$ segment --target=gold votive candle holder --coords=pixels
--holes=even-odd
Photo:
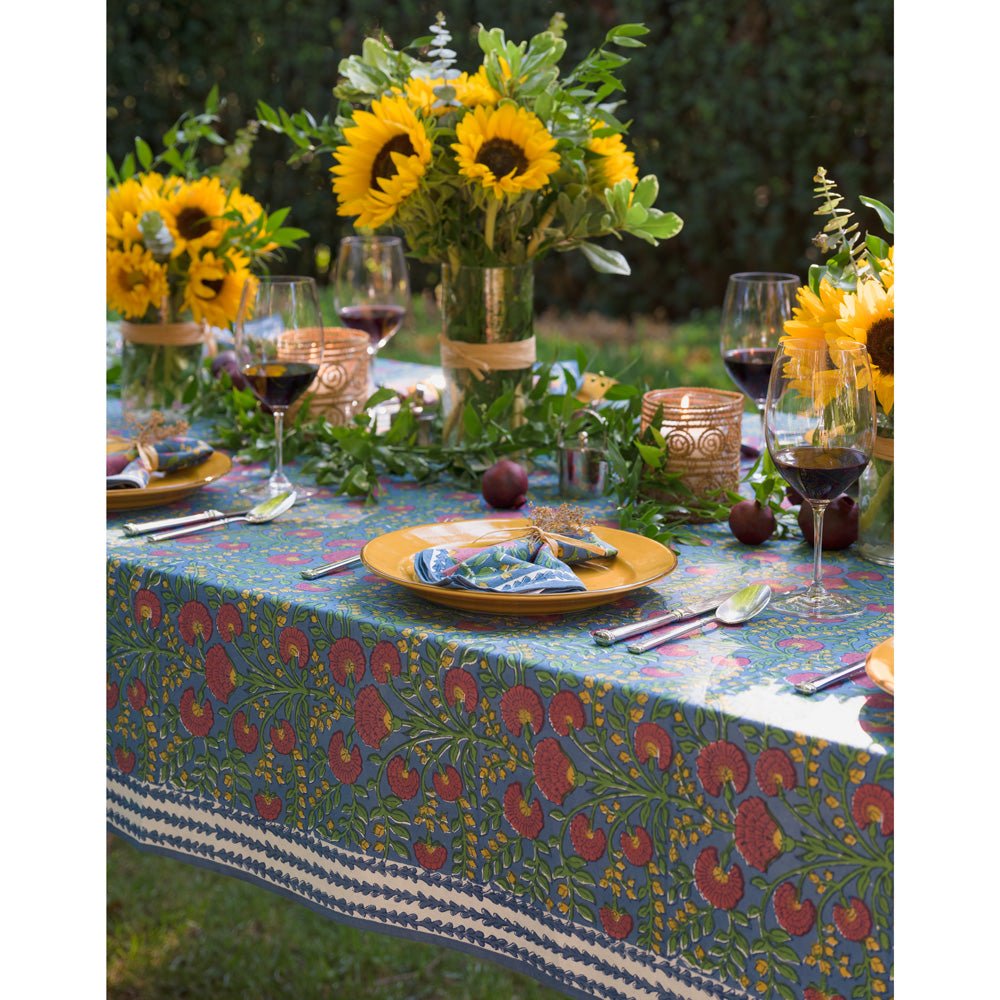
[[[310,415],[323,417],[335,426],[343,425],[351,421],[369,395],[368,377],[370,360],[368,349],[369,338],[365,332],[343,327],[325,327],[323,352],[318,375],[302,398],[310,400]],[[279,345],[279,358],[288,361],[305,361],[316,363],[318,354],[314,349],[300,348],[296,342],[296,331],[289,331]],[[293,418],[302,404],[300,400],[289,409],[289,416]]]
[[[738,483],[744,397],[740,392],[694,387],[678,387],[648,391],[643,396],[641,423],[643,432],[657,419],[657,412],[662,408],[658,429],[666,441],[667,449],[666,471],[680,474],[681,482],[699,498],[717,490],[737,488]]]

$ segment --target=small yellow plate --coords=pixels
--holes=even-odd
[[[609,603],[630,592],[654,582],[671,572],[678,564],[674,553],[658,542],[640,535],[618,529],[599,527],[593,529],[596,535],[617,548],[619,554],[602,569],[572,567],[587,591],[559,594],[506,594],[455,589],[427,585],[413,579],[409,570],[414,553],[431,546],[444,545],[459,547],[470,546],[489,533],[505,529],[529,527],[530,522],[523,519],[477,519],[420,525],[388,533],[368,542],[361,551],[361,561],[371,572],[400,585],[432,602],[461,610],[489,613],[524,615],[568,612]]]
[[[153,474],[148,485],[144,488],[106,489],[106,510],[114,512],[153,507],[169,503],[183,498],[228,473],[232,467],[232,461],[226,453],[215,450],[209,457],[196,466],[161,475]],[[125,450],[130,442],[110,437],[107,442],[107,453]]]
[[[865,670],[870,679],[884,691],[890,694],[894,694],[894,637],[890,637],[871,650],[866,659]]]

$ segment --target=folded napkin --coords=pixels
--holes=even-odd
[[[146,488],[153,472],[169,473],[200,464],[213,453],[212,447],[202,440],[190,437],[173,436],[154,442],[144,442],[133,445],[125,454],[129,461],[120,471],[106,476],[107,489]]]
[[[417,552],[413,558],[413,576],[420,582],[436,586],[504,593],[563,593],[585,591],[585,587],[568,564],[617,556],[617,550],[589,531],[567,534],[555,534],[532,528],[525,535],[483,548],[437,546]]]

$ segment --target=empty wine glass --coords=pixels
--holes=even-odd
[[[376,354],[396,333],[402,325],[410,304],[410,285],[408,269],[401,238],[393,236],[351,236],[341,239],[334,274],[334,297],[338,315],[344,326],[363,331],[369,336],[370,378],[373,389],[376,385],[374,371]]]
[[[795,274],[772,272],[741,272],[729,276],[721,317],[721,351],[723,363],[732,381],[756,406],[761,421],[760,438],[763,443],[763,417],[769,377],[785,322],[792,318],[796,294],[801,282]]]
[[[858,478],[870,460],[876,433],[876,406],[869,355],[864,345],[844,338],[833,345],[818,341],[787,338],[781,342],[770,376],[764,416],[765,442],[777,469],[786,481],[811,504],[814,528],[814,580],[808,588],[785,596],[772,603],[773,608],[821,621],[861,613],[865,607],[854,599],[825,590],[822,579],[822,524],[827,506]]]
[[[318,373],[323,353],[324,334],[315,280],[310,277],[294,276],[251,277],[244,286],[234,329],[234,345],[237,363],[264,409],[273,413],[276,439],[274,469],[266,484],[240,489],[241,493],[256,499],[265,499],[294,488],[299,499],[314,495],[315,489],[292,485],[283,468],[283,422],[286,411],[309,387]]]

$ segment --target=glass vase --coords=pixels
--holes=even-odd
[[[188,420],[190,407],[197,395],[204,348],[205,327],[196,322],[160,324],[122,322],[121,327],[121,400],[123,418],[145,424],[156,411],[169,421]]]
[[[485,267],[443,265],[440,303],[443,325],[441,356],[445,387],[442,401],[445,442],[453,444],[475,437],[478,427],[488,421],[511,429],[520,424],[535,358],[533,323],[533,265],[529,263],[513,266]],[[471,404],[474,413],[466,413]]]
[[[865,559],[880,565],[892,566],[894,562],[894,471],[893,452],[894,430],[892,413],[886,414],[880,409],[878,413],[876,443],[872,458],[859,480],[859,527],[857,547],[858,554]]]

